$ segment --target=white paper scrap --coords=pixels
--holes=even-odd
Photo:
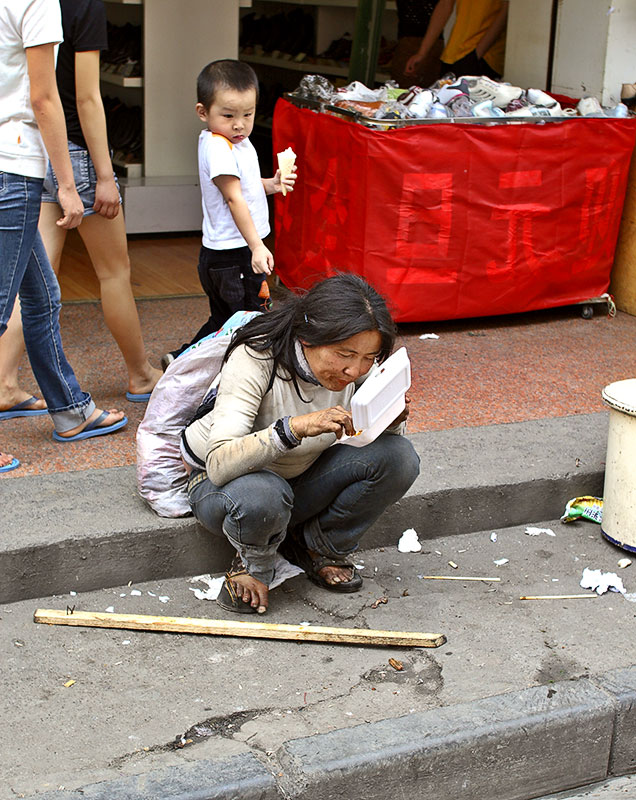
[[[501,566],[507,563],[509,563],[509,559],[507,558],[499,558],[501,559],[494,560],[493,563],[497,566]]]
[[[545,534],[553,537],[556,535],[552,529],[546,528],[530,527],[526,527],[525,533],[532,536],[540,535],[541,533],[545,533]]]
[[[160,602],[165,603],[167,603],[170,599],[170,597],[168,596],[159,596],[159,598]]]
[[[586,567],[583,571],[580,586],[583,588],[593,589],[599,595],[606,593],[608,590],[625,594],[626,592],[621,578],[614,573],[604,573],[599,569],[593,570]]]
[[[141,596],[142,594],[143,593],[139,590],[133,589],[130,593],[131,596]]]
[[[493,531],[490,535],[490,539],[492,543],[497,542],[498,537],[496,532]]]
[[[106,614],[107,613],[113,613],[114,611],[114,606],[110,606],[105,609]]]
[[[426,333],[428,334],[423,334],[419,336],[420,341],[421,340],[425,340],[430,339],[435,340],[440,339],[438,335],[434,333]]]
[[[414,552],[421,552],[422,546],[419,541],[417,532],[412,528],[411,528],[404,531],[398,543],[398,550],[403,553]]]

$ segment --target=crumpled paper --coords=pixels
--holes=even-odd
[[[599,569],[595,569],[585,568],[582,574],[582,578],[580,582],[580,587],[594,590],[599,595],[606,593],[609,590],[623,594],[626,594],[626,590],[620,577],[615,573],[604,573]]]
[[[398,543],[398,550],[403,553],[414,552],[421,552],[422,546],[418,538],[418,533],[412,528],[404,531]]]

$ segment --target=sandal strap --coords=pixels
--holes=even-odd
[[[348,568],[355,572],[355,565],[345,558],[338,559],[338,558],[329,557],[318,555],[318,557],[310,557],[312,562],[314,571],[318,572],[325,567],[330,566]]]

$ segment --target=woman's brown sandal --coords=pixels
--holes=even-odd
[[[237,613],[257,613],[257,609],[245,601],[237,595],[233,579],[236,577],[249,574],[247,570],[244,566],[240,557],[237,552],[233,559],[229,569],[225,575],[225,579],[216,601],[223,609]]]
[[[282,555],[290,561],[303,569],[310,581],[319,586],[330,591],[340,593],[350,593],[359,591],[363,583],[362,577],[352,562],[345,557],[339,558],[332,558],[319,555],[313,556],[299,539],[290,531],[279,549]],[[319,572],[326,566],[330,566],[351,569],[351,578],[347,581],[342,581],[335,583],[327,581]]]

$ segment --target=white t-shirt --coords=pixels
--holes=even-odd
[[[27,65],[26,48],[50,43],[57,44],[63,40],[60,6],[58,0],[0,0],[0,170],[29,177],[42,178],[46,175],[47,157],[30,102],[30,85]]]
[[[234,144],[222,136],[203,129],[199,138],[198,153],[199,175],[202,195],[203,223],[202,227],[203,233],[202,242],[205,247],[216,250],[223,250],[246,246],[246,242],[236,225],[221,192],[213,182],[214,178],[223,175],[231,175],[239,178],[243,196],[246,201],[257,232],[262,239],[270,233],[268,205],[264,188],[262,183],[256,150],[247,138],[238,144]]]

